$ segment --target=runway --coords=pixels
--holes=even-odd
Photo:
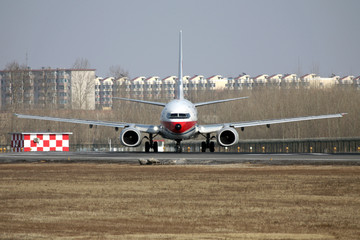
[[[24,152],[20,153],[0,153],[0,164],[9,163],[22,163],[27,162],[31,163],[42,162],[66,163],[77,162],[131,164],[139,164],[140,161],[150,163],[182,165],[193,165],[197,164],[202,165],[231,164],[246,164],[283,165],[360,165],[360,154],[319,154],[315,153],[311,154],[255,154],[233,153],[154,153],[132,152]]]

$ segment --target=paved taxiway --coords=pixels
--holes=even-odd
[[[131,164],[139,164],[139,160],[145,160],[150,159],[159,161],[162,164],[203,164],[207,165],[216,164],[225,164],[248,163],[256,164],[279,165],[352,165],[360,165],[360,154],[273,154],[254,154],[232,153],[153,153],[131,152],[24,152],[20,153],[0,153],[0,163],[40,162],[83,162],[106,163]]]

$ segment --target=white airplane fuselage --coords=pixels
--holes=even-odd
[[[175,99],[166,104],[166,105],[162,111],[160,119],[161,125],[160,135],[165,138],[169,139],[178,140],[193,138],[198,134],[197,127],[198,116],[196,108],[194,104],[189,101],[185,99]]]

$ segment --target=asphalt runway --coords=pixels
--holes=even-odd
[[[319,154],[315,153],[311,154],[255,154],[233,153],[154,153],[132,152],[23,152],[19,153],[0,153],[0,164],[9,163],[22,163],[27,162],[31,163],[42,162],[57,162],[64,163],[79,162],[106,163],[129,164],[161,164],[187,165],[186,164],[214,165],[219,164],[254,164],[277,165],[360,165],[360,154]]]

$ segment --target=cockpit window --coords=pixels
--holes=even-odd
[[[188,113],[168,113],[167,116],[168,119],[186,119],[190,118],[190,114]]]

